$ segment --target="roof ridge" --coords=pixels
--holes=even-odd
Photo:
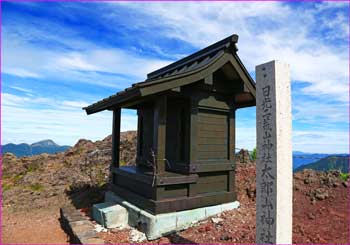
[[[147,78],[146,81],[151,80],[158,77],[163,75],[171,71],[182,67],[193,61],[197,60],[219,50],[223,48],[228,48],[233,45],[235,51],[239,50],[237,49],[235,45],[238,41],[238,36],[237,34],[233,34],[209,46],[194,53],[179,60],[159,69],[147,74]]]

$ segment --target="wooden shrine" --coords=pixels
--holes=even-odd
[[[236,200],[234,188],[235,164],[235,113],[236,109],[255,105],[255,83],[238,57],[236,44],[238,40],[238,35],[232,35],[210,46],[160,69],[148,74],[146,80],[85,108],[88,115],[105,110],[112,110],[113,114],[111,179],[110,188],[118,195],[141,208],[155,214],[184,210],[230,202]],[[137,109],[138,125],[136,166],[119,166],[119,152],[120,120],[121,108]]]

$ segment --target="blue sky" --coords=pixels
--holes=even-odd
[[[292,84],[293,131],[293,150],[309,152],[340,153],[348,152],[349,146],[348,110],[349,80],[348,67],[349,3],[320,2],[312,3],[250,2],[221,2],[143,3],[137,2],[61,3],[16,3],[2,2],[2,143],[33,142],[49,138],[60,144],[74,145],[79,138],[101,139],[111,133],[111,112],[104,112],[88,116],[80,108],[126,88],[133,83],[143,81],[148,73],[234,33],[239,34],[238,53],[253,78],[256,65],[275,59],[291,64]],[[255,145],[255,107],[237,111],[237,147],[252,149]],[[122,130],[136,129],[136,113],[124,109],[122,116]]]

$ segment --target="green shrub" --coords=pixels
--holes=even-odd
[[[255,161],[257,157],[256,146],[250,154],[251,161],[252,160],[254,160]]]
[[[342,181],[347,181],[349,177],[349,173],[343,173],[341,172],[339,177],[340,177]]]

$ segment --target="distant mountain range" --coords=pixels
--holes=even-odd
[[[294,151],[293,154],[293,169],[295,172],[307,168],[317,170],[321,169],[325,169],[326,162],[334,161],[334,159],[348,159],[349,155],[350,154],[335,154],[313,153],[306,153],[298,151]],[[331,168],[333,165],[330,163],[328,166],[331,167],[327,169],[325,170],[333,169],[335,168]],[[325,166],[323,167],[319,167],[319,165]],[[338,164],[337,167],[339,167]]]
[[[312,163],[317,161],[330,155],[328,154],[311,153],[307,153],[296,151],[297,152],[293,152],[293,169],[297,169],[297,168],[306,164]]]
[[[311,169],[319,171],[325,171],[333,169],[340,170],[345,173],[349,173],[349,155],[348,155],[342,154],[344,155],[334,155],[328,156],[319,160],[315,162],[303,165],[298,167],[293,170],[296,172],[301,171],[304,169]]]
[[[300,171],[307,168],[322,171],[333,169],[339,169],[345,172],[349,171],[349,166],[348,162],[349,154],[330,154],[308,153],[297,151],[293,151],[293,171],[295,172]],[[44,140],[29,145],[25,143],[19,144],[14,144],[10,143],[2,146],[2,153],[10,152],[19,157],[37,155],[44,153],[52,154],[65,151],[71,147],[69,146],[61,146],[57,144],[51,140]]]
[[[20,144],[15,144],[11,143],[3,145],[2,148],[2,152],[3,154],[7,152],[8,152],[12,153],[18,157],[27,156],[38,155],[43,153],[54,154],[54,153],[66,151],[71,146],[61,146],[55,143],[54,141],[50,140],[44,140],[29,145],[29,144],[24,143]]]

